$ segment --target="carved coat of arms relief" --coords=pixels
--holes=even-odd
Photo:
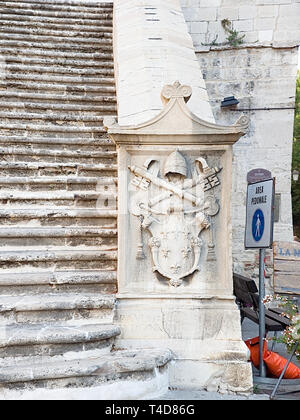
[[[183,153],[176,149],[164,160],[148,159],[143,166],[130,166],[129,169],[132,174],[131,184],[134,189],[130,202],[130,211],[132,215],[139,218],[140,224],[139,241],[137,245],[137,259],[145,258],[144,247],[149,246],[152,256],[152,267],[154,272],[158,272],[173,287],[181,286],[185,278],[200,270],[200,259],[204,244],[200,233],[205,230],[209,230],[208,259],[214,254],[213,217],[217,215],[220,209],[218,201],[214,193],[214,188],[220,185],[219,173],[222,169],[217,167],[210,168],[203,157],[199,157],[189,164]],[[149,244],[144,244],[144,231],[150,232]]]

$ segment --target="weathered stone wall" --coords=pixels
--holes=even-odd
[[[249,116],[251,121],[248,134],[240,140],[234,148],[233,217],[233,240],[234,270],[247,275],[254,276],[258,274],[257,252],[244,251],[245,206],[246,194],[246,175],[249,170],[258,167],[264,167],[270,170],[276,178],[276,190],[279,209],[279,218],[275,225],[274,239],[289,241],[293,240],[290,187],[293,122],[298,51],[296,46],[300,39],[300,2],[293,0],[181,0],[184,13],[194,44],[206,84],[214,115],[218,123],[230,124],[235,121],[241,110]],[[230,45],[221,23],[222,19],[227,19],[232,22],[232,27],[238,31],[238,36],[245,36],[241,45],[237,49]],[[220,106],[224,97],[233,95],[241,102],[236,110],[222,110]],[[271,281],[271,251],[268,258],[269,269],[267,273]]]
[[[297,48],[277,50],[271,48],[249,49],[217,51],[198,54],[206,81],[208,91],[216,119],[219,123],[229,123],[235,120],[239,112],[221,109],[220,104],[224,97],[234,95],[240,100],[239,109],[244,109],[246,114],[250,116],[250,128],[248,134],[241,139],[234,148],[233,215],[233,248],[235,269],[246,274],[257,274],[258,266],[250,251],[244,251],[244,234],[246,190],[246,173],[256,167],[263,167],[271,171],[276,178],[276,191],[279,208],[279,218],[275,225],[274,239],[278,240],[291,241],[293,237],[292,226],[290,184],[294,105],[295,83],[295,75],[297,63]]]
[[[245,35],[244,42],[248,44],[282,47],[293,46],[299,44],[300,36],[300,27],[299,23],[300,9],[300,5],[299,0],[181,0],[183,11],[191,34],[193,38],[195,47],[203,49],[204,44],[212,43],[215,39],[217,44],[226,42],[227,35],[221,24],[222,19],[227,19],[231,21],[235,30]]]

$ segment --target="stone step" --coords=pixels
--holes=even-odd
[[[51,227],[25,227],[19,226],[12,229],[9,227],[0,227],[0,236],[4,241],[6,237],[7,238],[50,238],[73,237],[92,237],[113,238],[117,237],[117,230],[115,229],[101,228],[103,229],[90,226],[80,226],[74,227],[70,226],[66,227],[57,226]],[[5,246],[1,240],[0,247]]]
[[[14,226],[14,228],[0,226],[0,251],[7,249],[7,247],[18,246],[20,250],[25,248],[23,247],[42,246],[66,246],[70,247],[83,246],[89,246],[93,247],[97,246],[99,250],[105,250],[110,247],[117,247],[117,229],[102,228],[91,226],[75,226],[61,227],[57,226],[49,227],[34,227]]]
[[[96,52],[105,51],[112,52],[112,38],[107,37],[90,39],[84,38],[77,42],[77,38],[68,37],[62,38],[47,36],[36,36],[32,35],[28,36],[24,39],[24,34],[7,34],[0,32],[0,48],[10,48],[19,49],[24,48],[33,49],[31,48],[48,50],[49,54],[54,48],[58,52],[69,50],[87,52]]]
[[[117,205],[117,194],[108,194],[103,197],[100,193],[81,191],[66,191],[62,190],[46,191],[13,191],[0,191],[0,205],[3,210],[10,208],[23,208],[40,207],[42,206],[49,207],[49,205],[56,206],[59,210],[59,207],[71,207],[92,208],[96,209],[105,207],[105,203],[109,209],[115,209]]]
[[[89,270],[106,271],[116,271],[117,267],[117,253],[116,246],[106,250],[100,250],[96,248],[80,246],[81,247],[67,247],[40,246],[36,247],[29,247],[24,250],[17,247],[9,247],[0,253],[0,260],[1,274],[22,273],[30,272],[69,271],[85,271]],[[94,296],[100,296],[97,294],[93,293]]]
[[[105,250],[81,248],[80,247],[71,249],[66,248],[44,247],[40,246],[39,250],[33,249],[23,250],[19,250],[16,248],[9,249],[5,251],[1,251],[0,260],[1,267],[6,268],[4,263],[38,262],[75,262],[79,261],[83,262],[90,261],[116,261],[117,257],[116,249]]]
[[[46,17],[65,20],[66,18],[68,22],[72,19],[79,21],[86,20],[96,20],[100,19],[101,21],[106,20],[112,20],[112,10],[107,9],[103,9],[91,11],[86,11],[81,9],[77,10],[47,10],[35,7],[27,8],[22,7],[22,4],[19,4],[17,8],[6,7],[5,4],[1,3],[0,12],[2,14],[11,14],[15,17],[24,16],[28,17],[30,19],[33,17]]]
[[[50,177],[52,176],[28,177],[23,176],[19,177],[15,176],[16,177],[0,177],[1,192],[10,192],[11,190],[34,191],[53,191],[55,190],[89,192],[93,191],[98,193],[100,195],[107,197],[108,194],[112,194],[117,192],[117,178],[113,177],[96,177],[60,176]]]
[[[79,145],[82,151],[90,150],[95,151],[100,149],[103,147],[108,147],[110,150],[116,148],[113,142],[105,136],[94,137],[90,137],[82,138],[76,136],[74,137],[41,137],[11,136],[6,136],[0,135],[0,144],[9,145],[7,144],[26,145],[46,145],[51,146],[55,145],[56,149],[60,147],[64,150],[77,150]]]
[[[40,367],[65,365],[70,359],[73,363],[84,361],[99,360],[110,352],[114,339],[121,331],[113,325],[117,281],[117,232],[116,151],[103,126],[103,116],[117,115],[112,48],[112,5],[79,0],[46,0],[42,2],[35,0],[3,0],[0,5],[0,49],[5,65],[1,69],[4,73],[0,81],[0,173],[0,268],[0,387],[3,392],[2,369],[10,370],[13,366]],[[24,375],[20,375],[18,383],[8,381],[8,387],[24,386]],[[73,377],[67,375],[53,380],[59,385],[62,381],[73,382]],[[75,375],[74,380],[79,386],[82,382],[82,377]],[[91,379],[88,374],[83,380],[86,386]]]
[[[27,57],[29,56],[9,55],[5,55],[5,62],[10,64],[14,63],[30,65],[39,65],[69,67],[79,67],[81,68],[88,67],[104,69],[105,68],[109,69],[113,69],[113,64],[112,60],[105,61],[101,59],[94,59],[76,58],[72,59],[60,57],[54,57],[52,58],[47,55],[46,57],[33,56]]]
[[[7,19],[3,17],[0,21],[2,28],[11,28],[12,26],[17,29],[24,28],[31,28],[35,30],[44,29],[49,29],[53,31],[65,31],[66,27],[70,27],[72,31],[89,34],[89,36],[93,36],[95,33],[100,34],[98,33],[108,32],[112,33],[113,29],[111,23],[106,22],[103,24],[98,23],[96,24],[88,24],[87,22],[79,24],[74,22],[71,26],[64,23],[50,23],[46,21],[34,20],[18,20],[13,22],[9,18],[9,14]]]
[[[37,202],[41,202],[43,206],[49,207],[49,202],[51,199],[55,200],[54,205],[62,207],[57,201],[66,201],[66,206],[70,207],[72,203],[69,201],[76,200],[74,203],[75,209],[80,201],[87,201],[99,208],[99,203],[103,201],[102,205],[110,210],[116,207],[117,185],[111,182],[113,178],[107,177],[107,182],[98,185],[97,177],[80,177],[72,182],[71,181],[66,184],[63,180],[64,176],[52,176],[54,177],[35,175],[33,172],[32,176],[28,177],[24,173],[24,177],[20,176],[15,176],[10,175],[9,177],[0,179],[1,197],[3,209],[7,212],[7,201],[13,204],[23,200],[28,212],[28,204],[27,199],[36,209]],[[47,199],[47,191],[49,192],[51,198]],[[86,208],[88,203],[82,207]],[[104,204],[105,200],[109,204]],[[57,211],[61,210],[59,207]],[[13,175],[16,173],[12,172]],[[89,209],[95,211],[97,210]]]
[[[60,64],[63,59],[71,59],[79,63],[84,66],[83,60],[94,60],[94,63],[100,61],[103,65],[107,67],[109,63],[107,61],[111,62],[113,57],[112,52],[112,45],[102,45],[95,48],[93,47],[90,48],[78,46],[72,47],[72,44],[64,44],[64,46],[56,46],[57,49],[51,48],[51,43],[31,43],[16,41],[0,41],[0,50],[4,58],[5,57],[18,57],[19,59],[28,58],[44,57],[48,59],[55,58],[60,59]]]
[[[48,104],[51,103],[55,104],[62,103],[71,104],[75,102],[79,104],[96,103],[95,105],[100,105],[104,107],[109,106],[106,108],[107,112],[111,109],[110,107],[116,104],[116,97],[111,95],[103,95],[99,94],[93,95],[88,94],[83,95],[80,91],[77,95],[75,91],[71,94],[62,91],[59,95],[57,91],[54,93],[53,91],[50,96],[49,93],[38,93],[34,91],[29,91],[23,92],[3,90],[4,91],[0,91],[1,99],[5,99],[8,101],[12,101],[16,102],[16,100],[24,102],[28,99],[30,104],[35,101],[39,103],[44,101]]]
[[[70,12],[77,12],[78,15],[81,15],[81,13],[110,13],[113,9],[113,4],[105,3],[101,5],[98,2],[94,3],[94,6],[87,6],[83,4],[78,3],[71,5],[66,5],[63,3],[59,4],[55,3],[51,4],[47,2],[43,1],[42,3],[38,1],[32,1],[31,3],[27,3],[21,0],[17,2],[18,4],[18,8],[24,10],[28,9],[31,10],[38,10]],[[16,5],[14,1],[2,1],[1,6],[7,8],[11,8],[15,9]]]
[[[86,44],[91,45],[94,41],[104,44],[108,41],[112,42],[112,32],[110,31],[85,32],[71,28],[68,30],[59,29],[55,30],[49,28],[24,26],[12,28],[8,26],[2,25],[0,28],[0,39],[15,40],[22,40],[26,39],[28,42],[33,41],[37,42],[42,41],[61,43],[67,42],[80,44],[84,45]]]
[[[113,78],[97,76],[77,76],[67,75],[69,76],[58,75],[27,73],[23,73],[7,72],[5,75],[5,80],[9,83],[10,80],[24,81],[43,82],[48,82],[46,83],[55,82],[56,84],[73,85],[83,85],[92,86],[97,85],[99,92],[105,91],[105,89],[114,93],[116,92],[114,80]]]
[[[170,350],[154,349],[140,349],[136,350],[122,350],[113,352],[108,355],[98,358],[83,359],[58,362],[38,363],[38,359],[33,364],[23,365],[21,361],[18,365],[19,376],[17,375],[16,366],[11,367],[5,366],[1,367],[0,372],[0,380],[1,384],[10,383],[38,381],[48,379],[56,379],[77,377],[104,376],[102,380],[106,382],[113,377],[116,379],[125,373],[146,372],[166,365],[174,356]]]
[[[55,207],[39,208],[16,208],[6,209],[0,208],[0,226],[13,226],[17,225],[30,226],[34,225],[35,226],[72,226],[98,226],[104,228],[113,229],[117,229],[117,210],[109,210],[82,208],[59,208]]]
[[[39,272],[35,271],[31,272],[14,272],[0,273],[0,287],[34,286],[52,286],[75,285],[98,284],[106,284],[115,285],[117,281],[117,273],[114,271],[102,271],[98,270],[78,271],[43,271]]]
[[[107,9],[111,9],[113,6],[113,1],[110,2],[106,1],[102,2],[100,1],[95,2],[95,0],[87,1],[89,0],[43,0],[43,4],[46,5],[55,5],[55,6],[59,5],[72,7],[72,6],[80,8],[82,6],[90,8],[94,8],[96,7],[102,9],[102,8]],[[40,4],[40,0],[21,0],[23,4],[24,3],[27,4],[27,3],[33,6],[38,5]],[[19,0],[9,0],[9,3],[19,3]]]
[[[102,147],[99,146],[98,151],[94,150],[91,150],[90,153],[86,150],[64,150],[54,149],[50,150],[46,148],[36,146],[28,145],[20,145],[8,145],[5,147],[4,145],[0,146],[0,155],[11,155],[11,154],[24,156],[29,154],[29,156],[34,155],[38,158],[40,156],[50,156],[55,163],[55,158],[69,158],[72,164],[76,163],[76,159],[81,158],[89,158],[91,163],[99,158],[104,159],[112,159],[117,157],[116,150],[111,150],[112,146]],[[9,139],[7,139],[8,144]]]
[[[150,387],[159,392],[158,378],[165,372],[167,378],[167,364],[175,357],[170,350],[160,349],[139,349],[137,350],[126,350],[116,351],[98,358],[63,360],[57,361],[58,357],[49,360],[34,358],[36,361],[24,363],[20,362],[15,365],[2,367],[0,371],[1,390],[0,399],[42,399],[43,395],[50,399],[75,399],[120,399],[125,395],[127,399],[137,398],[141,399],[147,395]]]
[[[52,76],[56,74],[62,75],[79,76],[84,76],[105,77],[110,78],[114,77],[114,72],[113,68],[96,68],[96,69],[89,67],[76,68],[71,66],[70,67],[53,65],[49,66],[43,66],[31,64],[31,65],[15,64],[6,63],[5,70],[7,73],[20,72],[27,74],[38,73],[38,75],[43,74]]]
[[[52,135],[74,134],[80,136],[82,133],[82,140],[88,132],[92,137],[94,134],[101,135],[105,135],[106,131],[103,126],[103,121],[106,116],[116,118],[109,112],[100,116],[87,113],[80,115],[80,113],[61,113],[61,118],[59,118],[60,113],[50,113],[24,112],[16,110],[15,112],[0,109],[1,118],[0,121],[0,135],[15,135],[20,136],[26,134],[22,131],[30,131],[39,132],[40,136],[43,131]],[[17,130],[14,132],[11,130]]]
[[[35,92],[40,92],[47,91],[56,94],[61,92],[62,95],[66,94],[86,95],[86,94],[99,96],[102,94],[106,95],[110,95],[115,93],[115,88],[107,85],[103,86],[93,86],[89,85],[75,84],[51,83],[43,81],[35,81],[11,80],[8,79],[0,81],[0,92],[5,88],[9,90],[13,89],[13,92],[16,93],[20,90],[31,90]],[[115,108],[113,109],[114,113],[115,113]],[[46,94],[49,96],[49,93]]]
[[[71,127],[76,127],[75,123],[93,123],[96,125],[98,122],[102,127],[104,116],[88,115],[82,115],[71,113],[58,113],[48,114],[44,113],[24,112],[9,112],[0,110],[0,120],[13,120],[15,124],[18,120],[21,123],[25,123],[27,119],[30,124],[35,120],[38,124],[47,123],[56,123],[63,124],[71,123]]]
[[[94,115],[107,116],[105,115],[113,116],[116,112],[117,108],[116,105],[110,104],[99,105],[97,104],[93,105],[81,104],[73,104],[58,102],[60,103],[33,102],[31,102],[25,98],[22,102],[13,100],[1,101],[0,99],[0,111],[23,112],[25,111],[28,113],[32,112],[33,113],[59,112],[75,112],[79,113],[83,115],[87,115],[91,114]]]
[[[112,45],[110,44],[88,47],[79,45],[73,46],[70,44],[56,45],[56,49],[53,43],[34,42],[34,43],[15,41],[0,40],[0,49],[3,57],[17,57],[23,60],[23,57],[28,58],[44,57],[48,59],[55,58],[60,59],[60,63],[64,59],[75,60],[84,67],[83,60],[88,60],[100,63],[107,67],[109,63],[107,61],[111,62],[113,57],[112,52]]]
[[[64,22],[65,20],[67,24],[73,21],[78,24],[79,23],[86,23],[90,22],[90,21],[94,23],[98,21],[105,24],[111,22],[113,17],[112,12],[108,10],[101,13],[74,12],[74,11],[69,12],[59,11],[47,11],[35,9],[23,9],[18,7],[17,9],[6,8],[1,4],[0,9],[0,13],[6,17],[12,15],[15,20],[17,20],[25,18],[30,20],[33,18],[38,18],[50,20],[52,22],[60,21]]]
[[[30,20],[32,22],[42,22],[51,24],[66,25],[64,26],[71,25],[83,26],[90,25],[103,27],[112,25],[112,16],[109,12],[107,15],[107,18],[100,15],[99,16],[95,15],[93,18],[85,19],[83,17],[77,18],[71,18],[63,17],[55,16],[57,17],[32,15],[28,16],[20,13],[18,9],[14,11],[10,9],[5,10],[0,8],[0,23],[2,19],[6,21],[10,20],[12,24],[19,24],[17,23]]]
[[[98,134],[102,134],[106,135],[106,131],[102,125],[97,126],[93,125],[78,126],[72,125],[39,124],[25,123],[16,123],[6,122],[0,121],[0,135],[6,133],[12,134],[12,130],[14,135],[24,134],[25,131],[29,137],[32,133],[30,132],[35,132],[39,135],[43,132],[47,133],[56,134],[60,136],[65,134],[76,135],[81,135],[87,133],[91,135]]]
[[[74,324],[73,326],[39,324],[29,325],[22,325],[14,324],[0,328],[0,364],[1,368],[10,366],[13,361],[14,365],[17,361],[24,364],[24,357],[29,356],[51,357],[61,355],[68,359],[76,357],[81,353],[88,355],[84,352],[93,352],[101,356],[110,352],[113,344],[113,339],[121,333],[119,326],[98,324],[86,325],[83,326]]]
[[[32,41],[37,42],[44,42],[42,41],[60,43],[68,42],[76,44],[88,44],[90,47],[94,42],[104,44],[112,42],[112,32],[85,32],[75,31],[71,28],[64,30],[52,30],[47,28],[21,27],[10,28],[3,25],[0,29],[0,39],[15,40],[22,40],[26,39],[28,43]]]
[[[87,163],[68,163],[40,162],[2,162],[0,164],[0,169],[2,176],[16,176],[18,177],[23,176],[30,177],[34,176],[38,177],[47,176],[45,177],[54,176],[72,176],[72,175],[93,177],[97,176],[101,177],[108,176],[115,176],[117,171],[117,165],[113,163],[85,164]],[[73,199],[78,198],[75,190],[67,194],[70,198],[73,193]],[[82,192],[78,190],[78,194],[82,194]]]
[[[25,191],[26,187],[31,188],[33,191],[41,185],[50,185],[50,189],[58,189],[64,191],[72,191],[76,193],[76,188],[74,191],[73,187],[77,185],[81,194],[81,183],[87,187],[87,192],[92,191],[102,194],[116,192],[118,182],[117,177],[112,176],[98,177],[93,176],[89,177],[88,176],[80,177],[76,176],[69,175],[61,176],[60,177],[54,176],[24,177],[0,177],[0,185],[2,186],[1,190],[10,189],[10,186],[16,190],[16,185],[20,185],[22,190]],[[57,185],[57,188],[53,187]]]
[[[0,247],[1,251],[6,250],[10,247],[14,247],[18,246],[20,250],[25,249],[25,247],[50,246],[56,246],[74,248],[79,246],[98,247],[99,251],[116,248],[117,244],[117,229],[94,226],[74,226],[70,225],[65,227],[49,226],[30,227],[22,225],[18,225],[13,228],[0,226],[0,233],[1,243]]]
[[[95,295],[95,293],[86,294],[82,293],[69,293],[56,293],[13,296],[5,295],[0,296],[0,325],[5,326],[17,323],[23,324],[58,323],[65,322],[69,325],[75,319],[84,324],[90,324],[94,322],[104,324],[112,322],[113,312],[116,298],[112,295]]]
[[[13,297],[9,296],[0,296],[0,312],[1,314],[12,311],[16,312],[54,310],[67,310],[76,308],[83,309],[96,309],[100,308],[109,309],[114,309],[115,298],[109,295],[107,296],[82,295],[78,294],[50,294],[45,296],[43,295],[39,296],[31,295]]]
[[[86,270],[77,271],[73,270],[71,271],[42,271],[20,272],[7,272],[4,274],[0,274],[0,294],[13,296],[28,295],[36,295],[54,293],[88,293],[111,295],[115,294],[117,290],[117,275],[116,271]]]

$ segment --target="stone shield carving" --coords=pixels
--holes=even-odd
[[[131,213],[140,219],[140,240],[137,246],[137,259],[145,258],[143,236],[143,231],[147,230],[151,235],[148,245],[151,250],[153,267],[153,271],[158,273],[174,287],[182,285],[184,279],[201,269],[200,264],[200,259],[203,246],[203,241],[200,236],[202,231],[211,227],[211,220],[219,211],[219,204],[211,190],[220,184],[218,174],[221,168],[210,168],[204,158],[200,157],[195,160],[193,167],[189,167],[183,154],[177,148],[165,160],[164,164],[154,159],[148,159],[142,167],[132,166],[128,167],[133,176],[131,183],[135,191],[131,199],[130,208]],[[189,177],[189,173],[193,175]]]

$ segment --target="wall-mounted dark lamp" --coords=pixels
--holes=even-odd
[[[228,97],[224,98],[224,99],[221,103],[221,108],[230,107],[234,107],[239,104],[239,101],[233,96]]]

